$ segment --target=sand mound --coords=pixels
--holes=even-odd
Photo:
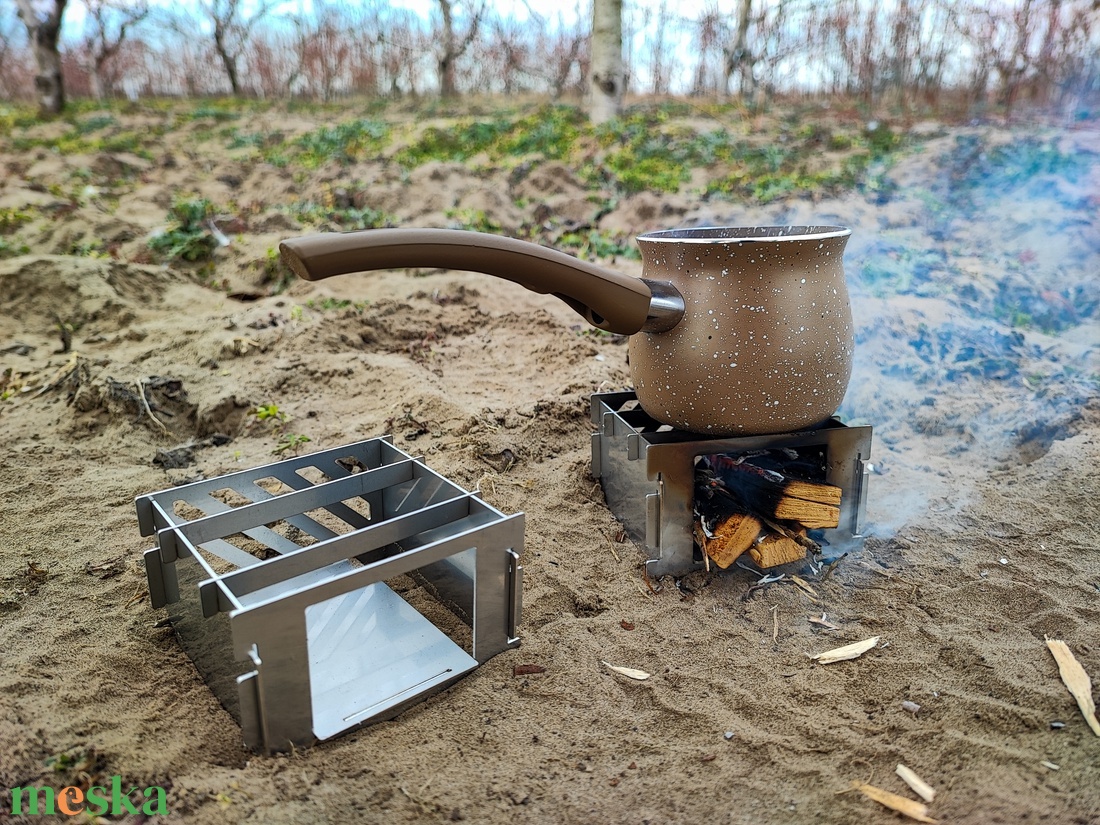
[[[91,323],[104,330],[117,330],[132,320],[137,307],[155,307],[160,304],[168,284],[179,282],[179,276],[161,268],[128,264],[107,260],[74,258],[66,256],[26,256],[0,262],[0,288],[5,296],[6,308],[12,315],[44,329],[60,319],[70,324],[80,325]]]

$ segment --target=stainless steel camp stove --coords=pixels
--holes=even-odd
[[[623,524],[629,537],[646,550],[648,571],[652,575],[682,575],[703,567],[703,558],[693,539],[695,463],[699,456],[722,454],[737,456],[759,450],[782,449],[801,451],[812,449],[824,451],[824,477],[817,480],[842,488],[839,527],[821,530],[821,539],[829,551],[838,555],[861,541],[869,474],[872,427],[846,425],[834,417],[815,430],[776,435],[718,438],[680,431],[656,422],[640,408],[633,391],[594,394],[591,398],[591,416],[598,430],[592,437],[592,476],[601,482],[609,508]]]
[[[519,642],[516,634],[521,608],[523,513],[508,517],[392,445],[387,438],[377,438],[138,497],[136,505],[142,535],[157,535],[157,546],[144,553],[152,606],[166,607],[180,641],[220,701],[240,722],[246,746],[268,753],[328,738],[368,722],[389,718]],[[386,585],[403,574],[409,574],[407,590]]]

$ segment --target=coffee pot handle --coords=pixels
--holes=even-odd
[[[509,280],[535,292],[557,296],[598,329],[629,335],[644,329],[654,331],[674,325],[683,313],[667,309],[671,284],[655,284],[583,261],[567,254],[532,243],[485,233],[443,229],[395,228],[309,235],[283,241],[279,246],[284,261],[300,277],[312,281],[348,273],[401,268],[440,268],[480,272]],[[659,319],[649,317],[655,287],[660,294],[657,304]]]

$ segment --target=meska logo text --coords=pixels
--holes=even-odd
[[[84,813],[94,816],[131,814],[168,815],[165,789],[156,785],[141,791],[142,798],[134,802],[134,795],[139,789],[134,785],[124,792],[120,776],[113,776],[109,787],[91,786],[86,791],[76,786],[66,786],[57,791],[50,787],[16,787],[12,789],[12,815],[53,815],[62,814],[73,816]]]

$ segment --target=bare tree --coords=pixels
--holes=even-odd
[[[440,40],[437,50],[437,63],[441,96],[445,98],[457,96],[457,88],[455,66],[456,62],[467,50],[477,36],[479,27],[487,5],[482,2],[472,7],[470,19],[465,32],[461,35],[456,29],[455,13],[458,8],[457,0],[437,0],[442,17],[442,27]]]
[[[672,50],[668,48],[667,38],[672,20],[666,1],[662,0],[656,14],[656,24],[653,28],[653,37],[651,42],[650,57],[651,92],[655,95],[667,95],[670,90],[673,57]],[[646,29],[650,28],[649,23],[649,12],[646,14]]]
[[[552,94],[555,100],[560,98],[569,90],[582,95],[589,70],[590,54],[588,50],[589,40],[581,24],[577,22],[572,29],[566,29],[563,18],[559,17],[558,25],[553,36],[544,40],[540,39],[540,54],[545,50],[545,66],[549,73]]]
[[[621,110],[626,79],[623,62],[622,11],[622,0],[593,0],[593,13],[591,34],[588,113],[592,122],[598,124],[606,122],[619,114]]]
[[[87,13],[83,50],[86,57],[85,68],[88,72],[92,95],[99,101],[105,97],[104,69],[119,51],[130,29],[137,25],[149,15],[149,5],[143,0],[133,5],[116,0],[83,0]]]
[[[212,24],[214,48],[225,69],[233,96],[239,96],[243,93],[239,75],[239,60],[251,38],[254,26],[267,15],[274,4],[274,0],[265,0],[254,7],[239,0],[199,0],[199,5],[205,18]]]
[[[751,22],[751,0],[740,0],[736,28],[733,41],[724,52],[724,82],[723,95],[729,95],[731,81],[736,73],[739,78],[739,87],[742,96],[755,97],[756,81],[754,71],[755,60],[748,47],[748,34]]]
[[[579,16],[567,25],[565,16],[559,9],[555,22],[537,11],[530,2],[525,2],[528,18],[526,26],[533,40],[528,50],[528,61],[524,71],[547,86],[554,100],[558,100],[568,91],[583,93],[583,87],[587,80],[587,73],[589,32]]]
[[[47,117],[60,114],[64,107],[65,100],[62,76],[62,64],[59,48],[61,24],[67,0],[16,0],[19,15],[26,27],[33,50],[37,67],[35,86],[41,116]]]
[[[489,27],[490,38],[484,51],[484,67],[488,76],[483,77],[481,85],[499,90],[509,97],[522,87],[522,78],[527,75],[530,61],[531,45],[529,33],[529,25],[520,24],[514,18],[508,17],[496,16]]]
[[[254,83],[254,90],[262,98],[278,98],[293,94],[297,86],[302,73],[302,63],[297,50],[298,39],[294,32],[266,30],[261,36],[254,36],[250,41],[247,54],[247,60]]]
[[[721,44],[724,40],[724,14],[718,9],[717,4],[712,2],[701,14],[694,25],[694,43],[697,56],[690,94],[697,96],[703,96],[716,91],[722,86],[715,73],[722,74],[723,70],[714,68],[714,53],[725,54]]]
[[[430,42],[420,27],[418,18],[409,10],[391,8],[388,12],[384,26],[380,26],[376,39],[377,61],[379,72],[379,90],[386,89],[389,96],[396,98],[405,93],[415,96],[418,92],[417,81],[420,76],[419,63],[424,54],[430,49]]]
[[[351,59],[354,27],[345,19],[341,9],[329,3],[316,3],[312,20],[300,18],[295,21],[297,32],[297,51],[302,79],[311,95],[326,102],[331,100],[338,89],[346,89],[349,84],[348,72]]]

